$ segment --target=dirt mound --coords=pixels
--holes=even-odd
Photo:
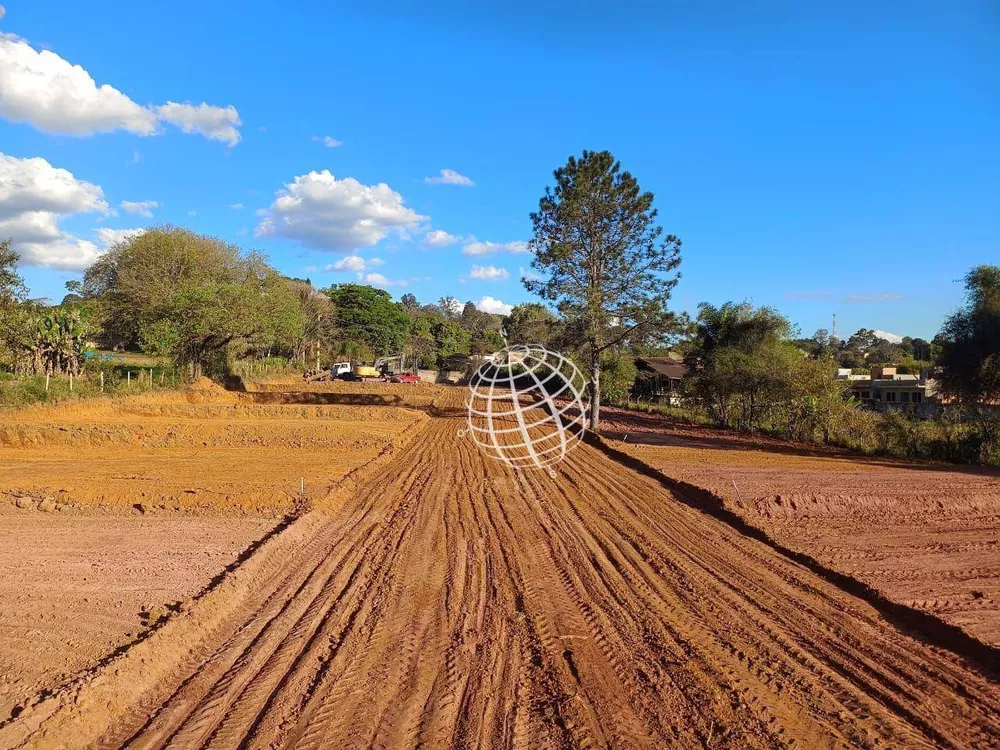
[[[198,392],[224,392],[225,390],[221,385],[206,377],[202,376],[193,381],[188,387],[188,390]]]

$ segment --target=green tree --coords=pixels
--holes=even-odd
[[[17,272],[18,255],[11,245],[11,239],[0,241],[0,307],[17,303],[23,301],[27,293],[22,277]]]
[[[607,350],[601,358],[601,368],[602,376],[600,385],[602,401],[609,403],[621,403],[631,392],[637,376],[637,370],[634,358],[629,352]]]
[[[510,314],[504,318],[503,325],[509,344],[540,344],[544,346],[553,345],[555,340],[559,337],[561,325],[555,315],[543,304],[532,302],[514,306]]]
[[[560,312],[580,332],[580,352],[589,364],[591,405],[590,426],[597,431],[600,425],[601,354],[634,338],[672,327],[676,318],[665,307],[679,276],[675,272],[680,260],[681,241],[673,235],[665,235],[657,222],[652,193],[642,191],[634,177],[620,166],[610,153],[584,151],[580,158],[570,157],[566,165],[554,171],[555,188],[547,187],[537,212],[531,214],[534,234],[529,247],[536,253],[531,265],[541,278],[523,280],[527,289],[556,304]]]
[[[388,292],[368,286],[355,284],[339,284],[325,291],[332,301],[335,311],[336,335],[341,339],[362,343],[377,356],[388,355],[402,352],[410,330],[409,319],[401,305],[393,302]]]
[[[941,391],[964,404],[979,420],[982,443],[982,460],[989,460],[1000,443],[1000,418],[996,408],[1000,401],[1000,266],[980,265],[969,272],[965,278],[966,298],[964,306],[947,319],[941,331],[939,364],[941,368]]]
[[[17,271],[18,256],[11,246],[10,240],[0,241],[0,366],[17,371],[27,367],[35,319],[33,306],[26,301],[27,289],[22,278]]]
[[[233,357],[250,346],[269,346],[301,335],[302,314],[290,285],[257,254],[243,255],[236,246],[175,227],[161,226],[115,244],[84,273],[83,296],[102,301],[104,326],[114,340],[171,356],[180,363],[191,363],[197,375],[205,364],[225,370]]]
[[[469,355],[472,335],[460,326],[456,320],[443,319],[436,322],[431,330],[435,340],[437,356],[439,366],[444,366],[447,360],[458,355]]]
[[[790,369],[796,359],[803,359],[795,346],[784,340],[791,332],[791,324],[776,311],[768,307],[755,308],[750,304],[728,302],[718,307],[705,303],[700,304],[697,322],[697,344],[687,358],[692,370],[689,385],[721,423],[744,429],[755,429],[771,402],[789,390]]]

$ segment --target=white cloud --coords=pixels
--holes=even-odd
[[[260,212],[263,217],[256,229],[257,236],[277,236],[295,240],[310,248],[340,252],[347,252],[376,244],[392,232],[404,237],[407,229],[416,229],[425,218],[406,206],[402,197],[383,182],[369,187],[350,177],[339,180],[327,170],[298,176],[277,193],[277,197],[269,208]]]
[[[502,315],[509,315],[513,309],[512,305],[506,304],[500,300],[487,295],[474,303],[476,308],[484,312]]]
[[[331,271],[340,271],[361,272],[365,270],[367,266],[365,261],[362,257],[355,255],[348,255],[332,264],[326,265],[326,270]]]
[[[237,202],[228,205],[229,208],[235,210],[241,210],[244,208],[244,204],[241,202]]]
[[[453,244],[459,241],[460,238],[443,230],[431,230],[424,236],[423,244],[430,247],[441,247]]]
[[[330,148],[336,148],[342,146],[343,142],[328,135],[326,136],[314,136],[310,139],[315,142],[322,142],[325,147]]]
[[[464,186],[474,186],[475,183],[469,178],[461,174],[454,170],[448,169],[441,169],[438,176],[424,178],[424,182],[430,184],[440,184]]]
[[[0,153],[0,220],[29,211],[38,211],[69,214],[90,211],[108,212],[101,187],[76,179],[69,171],[54,167],[41,157],[20,159]]]
[[[509,272],[504,268],[491,265],[481,266],[477,265],[473,265],[470,274],[470,278],[481,280],[504,280],[509,278]]]
[[[407,281],[403,280],[390,280],[380,273],[369,273],[363,276],[363,281],[370,285],[385,288],[396,286],[407,287]]]
[[[334,263],[325,266],[325,271],[358,272],[360,278],[361,272],[384,265],[384,261],[380,258],[374,257],[367,260],[355,254],[344,257]]]
[[[233,147],[242,139],[237,126],[242,124],[237,111],[232,105],[225,107],[214,106],[203,102],[199,106],[188,103],[181,104],[169,101],[155,109],[160,119],[177,126],[185,133],[196,133],[212,140],[224,142]]]
[[[540,275],[528,268],[521,266],[518,270],[519,275],[521,279],[526,280],[539,280],[542,278]]]
[[[146,201],[122,201],[119,206],[127,212],[148,218],[152,218],[152,211],[160,206],[157,201]]]
[[[114,229],[104,227],[96,229],[96,234],[102,247],[106,249],[120,242],[142,234],[146,232],[146,228],[120,229]]]
[[[873,330],[873,334],[877,337],[885,340],[893,344],[901,344],[903,340],[903,337],[897,334],[892,333],[880,330]]]
[[[62,230],[58,225],[62,217],[80,213],[97,212],[105,216],[110,210],[99,186],[77,179],[68,171],[54,167],[43,158],[17,158],[0,153],[0,237],[10,238],[22,264],[32,266],[44,266],[68,270],[78,270],[86,267],[100,255],[101,250],[92,242],[78,238]]]
[[[158,135],[160,121],[170,122],[188,133],[197,133],[235,145],[239,140],[239,117],[234,107],[167,103],[159,107],[143,106],[108,84],[98,84],[82,66],[73,64],[51,51],[34,49],[28,42],[13,35],[0,35],[0,116],[13,122],[29,124],[42,132],[81,136],[123,130],[142,136]]]
[[[106,84],[99,86],[85,69],[71,64],[49,50],[36,51],[23,39],[0,36],[0,116],[15,122],[27,122],[43,132],[79,135],[123,129],[144,137],[157,131],[157,116],[148,109],[137,104],[118,90]]]
[[[505,243],[485,242],[474,241],[467,244],[462,248],[462,252],[467,255],[476,256],[481,256],[499,253],[522,254],[531,252],[527,242],[521,241],[514,241]]]

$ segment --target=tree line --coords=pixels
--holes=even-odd
[[[896,345],[864,328],[842,342],[823,330],[808,339],[797,338],[790,322],[774,310],[742,303],[702,304],[695,319],[669,309],[670,296],[680,279],[681,240],[661,228],[653,196],[608,151],[585,151],[556,170],[532,215],[531,270],[522,283],[541,300],[516,306],[508,316],[490,314],[450,297],[426,304],[407,293],[396,303],[386,291],[359,284],[338,284],[319,290],[309,280],[284,277],[260,254],[177,227],[163,225],[118,242],[86,270],[82,282],[69,282],[67,298],[54,307],[28,301],[9,242],[0,251],[0,368],[19,373],[80,373],[87,343],[163,357],[196,373],[230,373],[239,359],[276,357],[311,365],[346,358],[369,361],[379,355],[406,353],[426,368],[461,369],[470,357],[498,350],[507,343],[540,343],[572,356],[590,377],[591,428],[599,428],[601,400],[622,401],[631,391],[636,375],[634,358],[682,351],[692,369],[685,390],[719,423],[745,430],[772,429],[797,439],[835,440],[838,433],[849,434],[856,411],[834,375],[837,367],[861,368],[882,360],[913,372],[937,364],[943,393],[980,417],[985,442],[990,444],[986,405],[1000,401],[999,269],[987,265],[973,270],[966,280],[968,299],[933,341],[905,338]]]

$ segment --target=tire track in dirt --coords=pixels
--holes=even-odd
[[[229,627],[177,670],[177,678],[103,737],[98,746],[143,748],[514,747],[990,747],[1000,745],[1000,684],[980,667],[895,629],[876,609],[762,543],[676,500],[665,488],[584,444],[569,457],[554,480],[543,473],[513,473],[456,437],[460,413],[435,417],[418,439],[329,513],[326,522],[242,608]]]

